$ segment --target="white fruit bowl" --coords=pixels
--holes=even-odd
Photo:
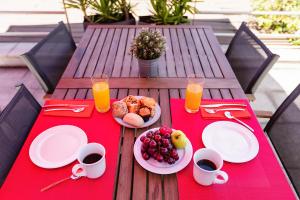
[[[166,162],[159,162],[151,157],[149,160],[145,160],[142,156],[141,151],[142,142],[140,140],[141,137],[146,135],[149,131],[153,131],[154,132],[160,128],[152,128],[142,133],[136,140],[134,146],[134,155],[136,160],[144,169],[157,174],[170,174],[175,173],[183,169],[188,165],[192,158],[193,154],[193,149],[190,141],[187,138],[187,143],[185,148],[183,149],[177,149],[177,152],[179,156],[179,160],[178,160],[173,164],[171,164],[171,165]]]

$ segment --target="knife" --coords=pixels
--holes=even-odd
[[[88,107],[89,105],[84,104],[86,105],[72,104],[51,104],[49,105],[44,105],[43,108],[58,107],[74,107],[75,105],[75,107],[79,106],[80,107]]]
[[[215,108],[225,106],[237,106],[246,107],[246,105],[244,104],[233,104],[230,103],[226,104],[215,104],[201,105],[201,107],[206,108]]]

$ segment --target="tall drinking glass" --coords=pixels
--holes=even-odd
[[[185,110],[189,113],[195,113],[199,111],[199,107],[200,107],[203,90],[204,80],[197,78],[193,78],[196,76],[189,76],[188,79],[188,84],[186,90],[185,106]]]
[[[98,112],[103,113],[109,111],[110,107],[110,93],[109,89],[108,76],[106,75],[101,75],[103,76],[98,78],[96,77],[92,77],[92,87],[93,95],[95,103],[95,106]]]

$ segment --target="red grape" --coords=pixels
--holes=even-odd
[[[149,145],[151,148],[155,148],[157,145],[157,143],[153,140],[151,140],[149,144]]]
[[[159,135],[155,135],[154,138],[155,141],[158,142],[161,140],[161,136]]]
[[[144,155],[142,155],[145,160],[147,160],[151,157],[146,153],[146,152],[142,154]]]
[[[144,141],[146,137],[145,136],[141,136],[140,141],[143,142]]]
[[[168,127],[164,126],[159,129],[159,130],[162,136],[163,135],[164,135],[168,133],[171,134],[172,133],[172,129]]]

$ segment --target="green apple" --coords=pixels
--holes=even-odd
[[[176,130],[172,132],[171,136],[171,140],[173,144],[175,147],[180,149],[181,148],[185,148],[185,147],[187,143],[187,138],[185,134],[181,131],[180,130]]]

